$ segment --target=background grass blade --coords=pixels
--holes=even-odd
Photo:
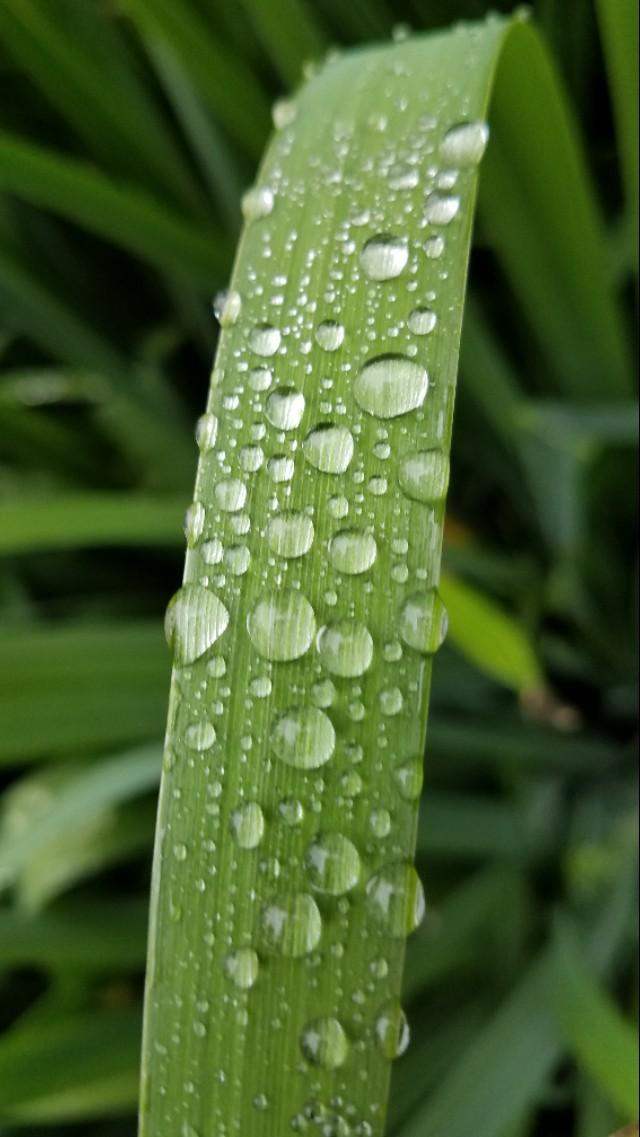
[[[179,541],[180,521],[184,512],[184,501],[170,498],[154,498],[150,496],[82,494],[55,497],[42,501],[23,501],[0,504],[0,554],[24,553],[45,549],[67,549],[87,545],[173,545]]]
[[[597,0],[596,9],[601,29],[603,46],[609,75],[610,90],[614,111],[631,224],[629,243],[637,254],[638,220],[638,77],[637,55],[638,29],[638,6],[631,0]]]

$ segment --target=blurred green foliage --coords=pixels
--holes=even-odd
[[[190,425],[204,405],[215,335],[209,296],[226,281],[239,227],[239,202],[269,133],[269,103],[298,80],[304,61],[329,49],[387,36],[400,21],[420,30],[487,13],[483,0],[49,0],[4,0],[0,6],[0,747],[0,1135],[132,1137],[134,1123],[150,853],[169,669],[161,634],[161,614],[182,573],[181,512],[189,501],[196,460]],[[406,987],[415,1043],[396,1071],[389,1132],[400,1137],[602,1137],[633,1117],[637,995],[635,978],[637,561],[634,483],[637,419],[632,376],[637,216],[637,5],[629,0],[538,0],[533,13],[550,41],[576,111],[575,132],[585,151],[584,181],[601,214],[603,280],[589,280],[576,249],[571,282],[558,278],[558,297],[540,296],[533,258],[551,257],[573,203],[557,199],[546,233],[528,229],[527,184],[481,200],[462,359],[446,563],[488,598],[475,634],[476,666],[451,645],[440,654],[435,674],[419,851],[432,914],[410,947]],[[545,691],[521,704],[482,664],[483,621],[496,601],[512,611],[536,643],[546,679]],[[584,313],[603,285],[614,299],[616,328],[599,334]],[[539,185],[553,183],[553,158],[540,139],[526,139],[537,151]],[[503,215],[496,255],[496,209]]]

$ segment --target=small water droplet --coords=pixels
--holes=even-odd
[[[305,400],[303,394],[296,388],[292,386],[281,386],[274,389],[267,398],[265,410],[268,421],[277,429],[286,431],[297,428],[301,421],[305,406]]]
[[[292,798],[282,799],[278,806],[278,812],[283,823],[292,828],[299,826],[304,819],[305,814],[303,805],[299,800]]]
[[[365,572],[373,566],[377,555],[377,546],[374,536],[368,533],[354,529],[346,529],[338,532],[331,540],[329,546],[329,559],[334,568],[346,575],[357,575]]]
[[[331,706],[335,700],[336,696],[336,689],[333,683],[330,679],[323,679],[314,684],[311,689],[311,697],[313,702],[317,707],[326,708]]]
[[[294,459],[284,455],[275,455],[268,460],[267,467],[267,471],[271,480],[277,484],[281,484],[291,481],[295,470],[295,464]]]
[[[405,239],[388,234],[381,234],[367,240],[362,249],[361,256],[361,263],[366,274],[373,280],[382,281],[398,277],[407,266],[409,254],[408,245]]]
[[[305,555],[312,546],[314,538],[314,526],[311,518],[302,512],[294,511],[286,511],[272,518],[268,524],[266,532],[266,539],[269,546],[277,555],[289,558],[296,558]]]
[[[313,1064],[327,1070],[336,1070],[346,1062],[349,1051],[349,1043],[343,1027],[337,1019],[331,1017],[315,1019],[307,1024],[300,1035],[300,1048],[305,1058]]]
[[[243,470],[248,473],[253,473],[258,471],[263,465],[265,456],[262,448],[258,445],[249,445],[241,448],[239,452],[239,459]]]
[[[423,245],[424,251],[428,259],[439,259],[442,255],[444,251],[445,245],[444,239],[438,235],[426,239]]]
[[[338,322],[329,320],[320,323],[315,330],[315,339],[319,346],[328,352],[334,352],[339,349],[344,340],[345,334],[344,326]]]
[[[419,926],[424,916],[425,904],[422,885],[413,865],[401,861],[385,866],[371,877],[366,886],[366,896],[368,907],[376,921],[394,938],[404,938]]]
[[[407,1050],[410,1040],[410,1031],[406,1016],[400,1004],[395,1000],[389,1000],[379,1012],[375,1024],[375,1035],[377,1044],[384,1057],[392,1061],[402,1055]]]
[[[423,366],[403,356],[390,354],[372,359],[366,363],[355,380],[353,391],[356,401],[364,411],[379,418],[387,419],[397,417],[421,407],[427,394],[429,383],[427,371]]]
[[[412,760],[402,764],[395,769],[394,774],[394,779],[402,797],[407,800],[416,800],[420,795],[422,790],[423,780],[423,767],[421,762],[417,760]]]
[[[246,502],[247,496],[247,489],[245,483],[238,479],[231,478],[222,480],[215,486],[214,493],[218,507],[224,512],[236,512],[242,510]]]
[[[369,668],[373,657],[373,642],[370,632],[364,624],[350,620],[341,620],[321,627],[317,637],[317,650],[323,665],[333,674],[347,678],[359,677]]]
[[[243,990],[247,990],[253,987],[258,977],[259,971],[259,959],[257,954],[252,948],[240,948],[230,953],[225,959],[224,966],[226,974],[237,987]]]
[[[217,538],[213,538],[202,545],[200,552],[204,562],[208,565],[214,565],[220,563],[224,554],[224,547],[221,541]]]
[[[314,610],[308,600],[297,590],[287,590],[262,597],[255,605],[247,619],[247,627],[251,641],[260,655],[267,659],[275,661],[286,661],[296,659],[304,655],[311,645],[316,629]]]
[[[215,656],[207,663],[207,673],[213,678],[222,678],[226,673],[227,665],[223,656]]]
[[[235,289],[228,289],[217,293],[213,301],[213,311],[221,327],[224,328],[234,325],[237,321],[240,315],[242,307],[242,300],[240,295]]]
[[[225,566],[232,575],[239,576],[243,575],[247,572],[251,559],[251,555],[247,546],[243,545],[236,545],[228,548],[225,553],[224,558]]]
[[[257,186],[251,188],[243,195],[241,205],[243,215],[246,221],[253,221],[258,220],[267,216],[272,212],[274,205],[274,195],[272,190],[266,186]]]
[[[241,849],[255,849],[260,843],[264,834],[265,825],[264,814],[258,802],[247,802],[232,812],[230,819],[230,829],[237,844]]]
[[[248,378],[251,389],[258,393],[263,392],[269,388],[273,381],[273,374],[270,368],[264,364],[250,370]]]
[[[173,852],[174,856],[177,861],[182,862],[186,861],[188,854],[188,850],[187,846],[183,843],[176,843],[173,847]]]
[[[267,698],[271,693],[273,685],[271,679],[267,676],[258,676],[251,680],[249,686],[250,694],[257,698]]]
[[[277,352],[281,342],[281,334],[279,330],[266,322],[255,326],[250,333],[249,340],[250,348],[254,353],[264,357],[271,357]]]
[[[329,514],[336,520],[340,520],[347,516],[349,509],[349,504],[347,498],[342,495],[335,495],[330,498],[327,504]]]
[[[173,651],[177,666],[195,662],[217,641],[227,628],[229,621],[229,613],[223,603],[215,595],[199,585],[187,584],[176,593],[168,605],[165,620],[165,632],[168,644]]]
[[[253,1097],[252,1103],[255,1109],[260,1112],[265,1112],[269,1107],[269,1102],[267,1096],[263,1093],[258,1093]]]
[[[402,711],[403,705],[403,697],[402,693],[398,687],[384,688],[380,693],[379,698],[380,708],[384,716],[391,717],[397,715]]]
[[[344,473],[350,465],[354,452],[354,441],[350,430],[346,427],[327,422],[320,424],[311,430],[304,440],[303,446],[305,458],[310,465],[322,472],[334,474]]]
[[[280,98],[273,103],[272,110],[272,120],[276,129],[281,130],[292,124],[296,118],[297,110],[294,100],[286,98]]]
[[[353,889],[360,879],[361,867],[360,857],[356,848],[349,839],[338,833],[325,833],[317,836],[307,849],[305,856],[305,865],[310,883],[314,890],[328,895],[337,896],[343,895]]]
[[[370,828],[372,833],[376,838],[381,839],[385,837],[389,834],[391,827],[391,813],[385,808],[377,808],[372,810],[369,819]]]
[[[323,711],[315,707],[298,707],[289,709],[276,720],[271,733],[271,743],[276,756],[286,764],[299,769],[312,769],[320,767],[329,761],[334,753],[336,737],[332,722]]]
[[[477,121],[457,124],[449,129],[442,140],[440,147],[440,155],[444,161],[460,167],[476,166],[482,158],[489,138],[489,127],[485,122]]]
[[[432,449],[412,453],[403,457],[399,465],[398,478],[402,490],[413,500],[428,503],[439,501],[446,495],[449,479],[449,464],[447,456],[440,450]]]
[[[196,424],[195,436],[197,445],[201,453],[206,453],[214,447],[217,439],[218,429],[218,419],[216,415],[211,413],[204,413],[198,420]]]
[[[261,915],[261,936],[263,948],[267,953],[288,958],[298,958],[306,955],[315,949],[320,940],[322,929],[322,919],[316,903],[312,896],[306,892],[278,895],[264,906]]]
[[[188,508],[185,515],[184,526],[184,531],[188,547],[191,548],[195,547],[203,534],[206,518],[206,511],[202,502],[194,501]]]
[[[409,597],[403,605],[400,614],[399,629],[401,637],[408,646],[423,654],[434,654],[442,644],[446,636],[448,621],[446,609],[435,589],[422,593],[417,593]]]
[[[432,310],[425,307],[413,309],[408,318],[407,323],[410,331],[417,335],[428,335],[433,331],[437,323],[437,314]]]

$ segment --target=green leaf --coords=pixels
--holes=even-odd
[[[454,646],[482,670],[500,682],[519,690],[539,687],[543,682],[541,670],[528,638],[516,620],[488,597],[450,574],[442,574],[439,590],[449,615],[449,637]]]
[[[146,944],[147,912],[146,900],[132,900],[119,896],[117,900],[67,901],[45,911],[34,914],[4,906],[0,911],[0,963],[4,967],[34,966],[54,971],[76,971],[92,973],[137,969],[143,964]]]
[[[216,229],[196,224],[167,209],[161,202],[140,189],[113,182],[84,162],[62,156],[3,131],[0,135],[0,187],[42,208],[51,210],[140,256],[177,279],[190,281],[201,288],[210,290],[226,260],[225,239]]]
[[[254,24],[266,51],[286,84],[296,84],[300,79],[303,62],[321,59],[328,45],[315,19],[312,6],[305,0],[241,0]]]
[[[629,1120],[635,1116],[637,1110],[639,1045],[637,1028],[623,1016],[598,981],[570,927],[559,923],[556,928],[553,957],[554,1011],[559,1027],[578,1062],[594,1079],[612,1104]]]
[[[185,504],[183,499],[154,497],[129,493],[113,494],[76,493],[37,500],[29,499],[0,503],[0,555],[32,552],[50,549],[68,549],[86,546],[124,545],[137,546],[171,546],[181,541],[181,525]]]
[[[614,112],[629,214],[631,219],[631,231],[628,236],[629,245],[634,252],[636,269],[637,265],[638,225],[638,5],[632,0],[596,0],[596,10],[600,27]]]

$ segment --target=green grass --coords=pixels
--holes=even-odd
[[[421,32],[485,12],[484,3],[247,1],[212,9],[200,0],[128,0],[109,7],[70,0],[7,0],[0,13],[3,95],[0,113],[0,575],[3,635],[0,645],[0,990],[0,1134],[131,1137],[135,1127],[149,867],[169,672],[160,619],[181,575],[181,516],[191,496],[196,460],[191,425],[203,410],[216,334],[207,305],[230,278],[240,200],[268,138],[270,102],[297,84],[306,58],[387,37],[398,20]],[[413,1043],[394,1065],[387,1134],[446,1137],[603,1137],[632,1118],[636,998],[633,979],[635,866],[634,797],[636,518],[631,489],[637,433],[632,371],[637,184],[634,179],[634,5],[540,0],[533,10],[569,96],[562,111],[553,71],[525,28],[527,66],[508,53],[497,76],[481,185],[461,356],[441,585],[451,629],[434,667],[416,858],[428,897],[427,918],[407,943],[403,999]],[[314,508],[315,546],[276,581],[277,562],[259,531],[273,495],[284,505],[286,486],[252,474],[249,570],[216,584],[224,565],[207,570],[233,616],[220,642],[228,675],[208,679],[219,738],[232,753],[219,806],[224,837],[208,850],[215,818],[199,795],[203,759],[186,756],[165,779],[170,845],[186,844],[187,858],[164,872],[158,959],[186,1001],[150,1024],[150,1041],[169,1026],[185,1039],[167,1077],[173,1104],[149,1134],[216,1133],[215,1108],[226,1108],[242,1132],[280,1137],[299,1102],[341,1091],[362,1110],[385,1099],[386,1066],[367,1041],[378,998],[365,989],[362,1013],[352,1001],[370,954],[389,957],[384,999],[398,995],[403,946],[377,929],[347,942],[342,996],[327,969],[260,953],[260,979],[246,999],[250,1020],[233,1019],[221,943],[202,942],[209,911],[218,911],[228,937],[254,936],[258,914],[250,897],[232,908],[197,883],[217,857],[218,878],[267,896],[301,885],[304,848],[356,785],[342,743],[376,738],[377,692],[393,665],[377,655],[361,680],[335,677],[337,757],[311,777],[278,762],[260,785],[267,830],[257,850],[236,850],[227,820],[265,767],[270,719],[315,679],[311,651],[298,661],[263,664],[240,627],[260,592],[298,580],[321,622],[346,615],[368,623],[376,646],[398,625],[395,610],[420,566],[436,572],[443,504],[427,549],[424,507],[395,488],[395,455],[410,444],[404,425],[432,434],[444,376],[454,380],[473,176],[463,175],[461,213],[448,229],[438,324],[420,351],[433,380],[421,426],[411,416],[390,420],[385,441],[365,411],[347,475],[318,474],[297,450],[291,508]],[[284,311],[296,295],[303,247],[372,199],[378,226],[398,226],[395,200],[362,165],[365,154],[413,140],[412,116],[436,112],[439,130],[470,111],[485,116],[486,74],[465,66],[444,99],[436,91],[461,65],[443,46],[428,67],[420,61],[439,41],[415,40],[334,60],[300,93],[297,124],[280,131],[259,176],[273,181],[279,148],[293,132],[287,212],[249,226],[234,273],[244,310],[219,341],[214,401],[233,393],[232,359],[251,323],[273,317],[246,274],[259,259],[260,233],[270,229],[275,263],[287,262]],[[384,329],[406,317],[397,283],[358,283],[353,295],[337,293],[309,323],[339,314],[347,333],[340,351],[277,356],[278,381],[302,386],[307,404],[299,430],[260,440],[267,457],[329,414],[319,402],[344,397],[350,426],[358,415],[341,362],[363,362],[365,316],[371,312],[381,353],[405,344]],[[386,859],[363,834],[372,807],[393,802],[393,859],[410,857],[417,801],[397,803],[383,768],[363,763],[363,789],[339,827],[361,849],[362,881]],[[382,538],[373,570],[335,585],[320,555],[331,532],[356,517],[410,543],[408,571]],[[269,1075],[286,1054],[297,1063],[299,1026],[326,1008],[341,1019],[350,1042],[349,1059],[336,1071],[293,1073],[284,1088]],[[406,644],[398,683],[406,704],[385,723],[389,747],[419,754],[425,664]],[[407,61],[408,109],[402,112],[375,76],[355,99],[352,86],[385,58]],[[359,177],[351,196],[317,187],[308,160],[327,153]],[[336,489],[362,468],[363,514],[332,520],[325,501]],[[305,820],[286,840],[274,817],[278,802],[308,784]],[[179,753],[203,664],[196,663],[171,706]],[[253,706],[254,745],[245,749],[247,684],[270,668],[274,693]],[[345,903],[317,894],[326,940],[341,942]],[[234,1061],[247,1028],[245,1086],[215,1082],[208,1074]],[[203,456],[196,487],[216,525],[214,456]],[[415,242],[422,196],[408,186],[404,233]],[[221,407],[219,444],[233,440],[241,407]],[[263,1114],[247,1104],[250,1080],[272,1100]],[[386,132],[367,129],[367,104],[388,114]],[[334,120],[356,129],[344,149],[329,134]],[[318,392],[303,363],[334,380],[331,393]],[[323,297],[326,263],[319,256],[309,286]],[[370,494],[368,478],[387,472],[387,496]],[[363,913],[357,885],[349,918],[355,931]],[[197,549],[189,551],[188,579],[201,574]],[[293,226],[300,234],[292,259],[284,247]],[[391,442],[391,458],[372,454],[378,441]],[[185,1112],[184,1078],[197,1084]],[[425,290],[434,260],[415,278]],[[494,22],[485,44],[503,35]],[[164,1071],[157,1048],[150,1069]]]

